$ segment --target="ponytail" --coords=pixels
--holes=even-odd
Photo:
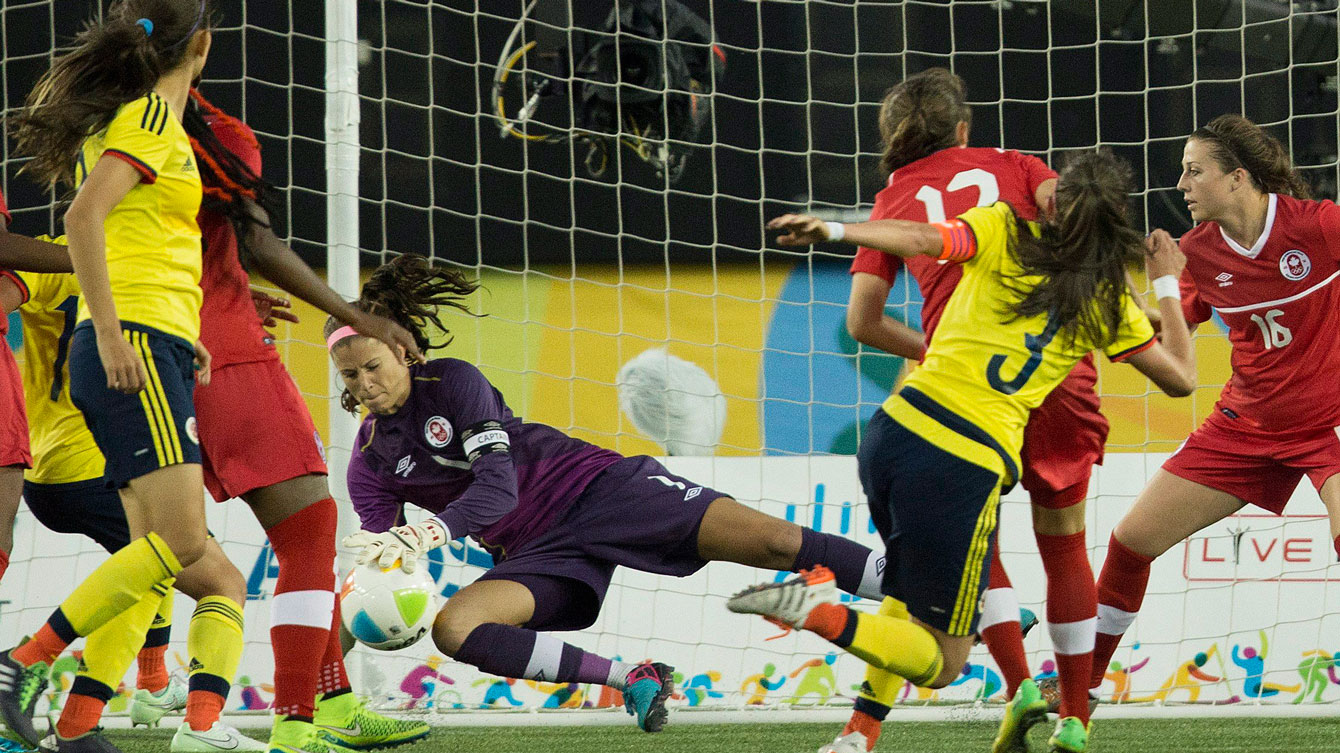
[[[944,68],[931,68],[911,76],[887,91],[881,105],[879,124],[885,149],[880,166],[888,173],[943,149],[957,146],[957,127],[960,122],[971,122],[971,110],[967,104],[964,84],[961,78]]]
[[[1040,238],[1033,236],[1022,219],[1018,219],[1017,238],[1013,249],[1026,275],[1040,275],[1044,280],[1030,290],[1018,290],[1021,297],[1012,309],[1016,317],[1026,318],[1044,314],[1061,325],[1061,333],[1071,345],[1079,338],[1100,347],[1113,341],[1122,323],[1127,292],[1126,269],[1143,253],[1143,237],[1129,222],[1127,207],[1132,180],[1130,165],[1105,150],[1084,154],[1072,160],[1063,171],[1057,184],[1055,217],[1043,224]]]
[[[149,93],[163,74],[181,64],[196,33],[214,25],[208,0],[121,0],[110,7],[103,22],[90,21],[33,87],[22,110],[14,117],[13,131],[17,155],[32,158],[22,170],[44,185],[75,184],[74,159],[84,139],[107,127],[120,107]]]

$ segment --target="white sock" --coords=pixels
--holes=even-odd
[[[884,597],[881,588],[886,562],[885,556],[872,550],[866,563],[860,584],[855,595],[878,602],[882,602]]]
[[[621,661],[611,660],[611,666],[606,684],[607,686],[621,691],[626,689],[627,683],[626,681],[628,674],[638,665]]]

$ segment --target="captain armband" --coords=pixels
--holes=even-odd
[[[462,445],[468,461],[472,463],[484,455],[497,452],[510,453],[510,438],[500,422],[495,420],[485,420],[467,427],[462,433]]]

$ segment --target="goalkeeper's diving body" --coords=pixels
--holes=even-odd
[[[789,572],[824,565],[842,590],[878,600],[882,558],[859,544],[760,513],[720,492],[676,475],[649,456],[626,457],[513,415],[500,393],[472,363],[447,357],[409,366],[402,355],[331,320],[326,331],[328,347],[345,384],[344,406],[370,411],[360,428],[348,472],[349,493],[364,530],[346,538],[345,545],[362,550],[357,560],[389,567],[398,559],[411,570],[422,553],[468,534],[494,555],[495,566],[452,596],[437,617],[432,632],[438,651],[497,676],[607,685],[624,692],[627,710],[647,732],[659,731],[667,719],[665,703],[673,690],[672,668],[660,663],[630,664],[595,655],[538,631],[580,630],[594,623],[616,567],[686,577],[715,559]],[[433,269],[421,257],[403,256],[376,270],[355,305],[398,321],[415,335],[420,349],[428,350],[430,326],[446,331],[437,312],[442,305],[465,310],[463,298],[477,287],[455,270]],[[404,525],[403,503],[414,504],[436,514],[422,524]]]
[[[1175,293],[1159,288],[1164,342],[1156,341],[1151,324],[1127,286],[1126,265],[1142,255],[1143,239],[1129,224],[1126,208],[1129,167],[1100,151],[1079,157],[1059,176],[1055,215],[1040,226],[1024,222],[1006,202],[974,208],[942,224],[889,219],[841,226],[802,215],[785,215],[770,222],[782,246],[841,240],[905,257],[923,255],[963,266],[963,272],[929,344],[925,360],[875,414],[862,437],[857,466],[873,519],[887,546],[883,593],[906,605],[906,610],[859,613],[835,602],[831,575],[817,568],[782,584],[767,584],[748,589],[727,602],[732,611],[758,614],[816,633],[870,663],[924,687],[945,687],[959,675],[973,642],[993,548],[999,499],[1019,480],[1020,451],[1029,414],[1090,350],[1101,349],[1112,361],[1128,361],[1170,395],[1189,395],[1195,380],[1194,351]],[[1051,749],[1078,753],[1087,749],[1087,724],[1066,716],[1051,739]],[[1155,243],[1146,257],[1152,278],[1180,274],[1184,261],[1176,251]]]

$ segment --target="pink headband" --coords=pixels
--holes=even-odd
[[[332,350],[338,342],[344,339],[358,334],[351,326],[343,326],[334,331],[327,339],[327,344],[328,350]]]

